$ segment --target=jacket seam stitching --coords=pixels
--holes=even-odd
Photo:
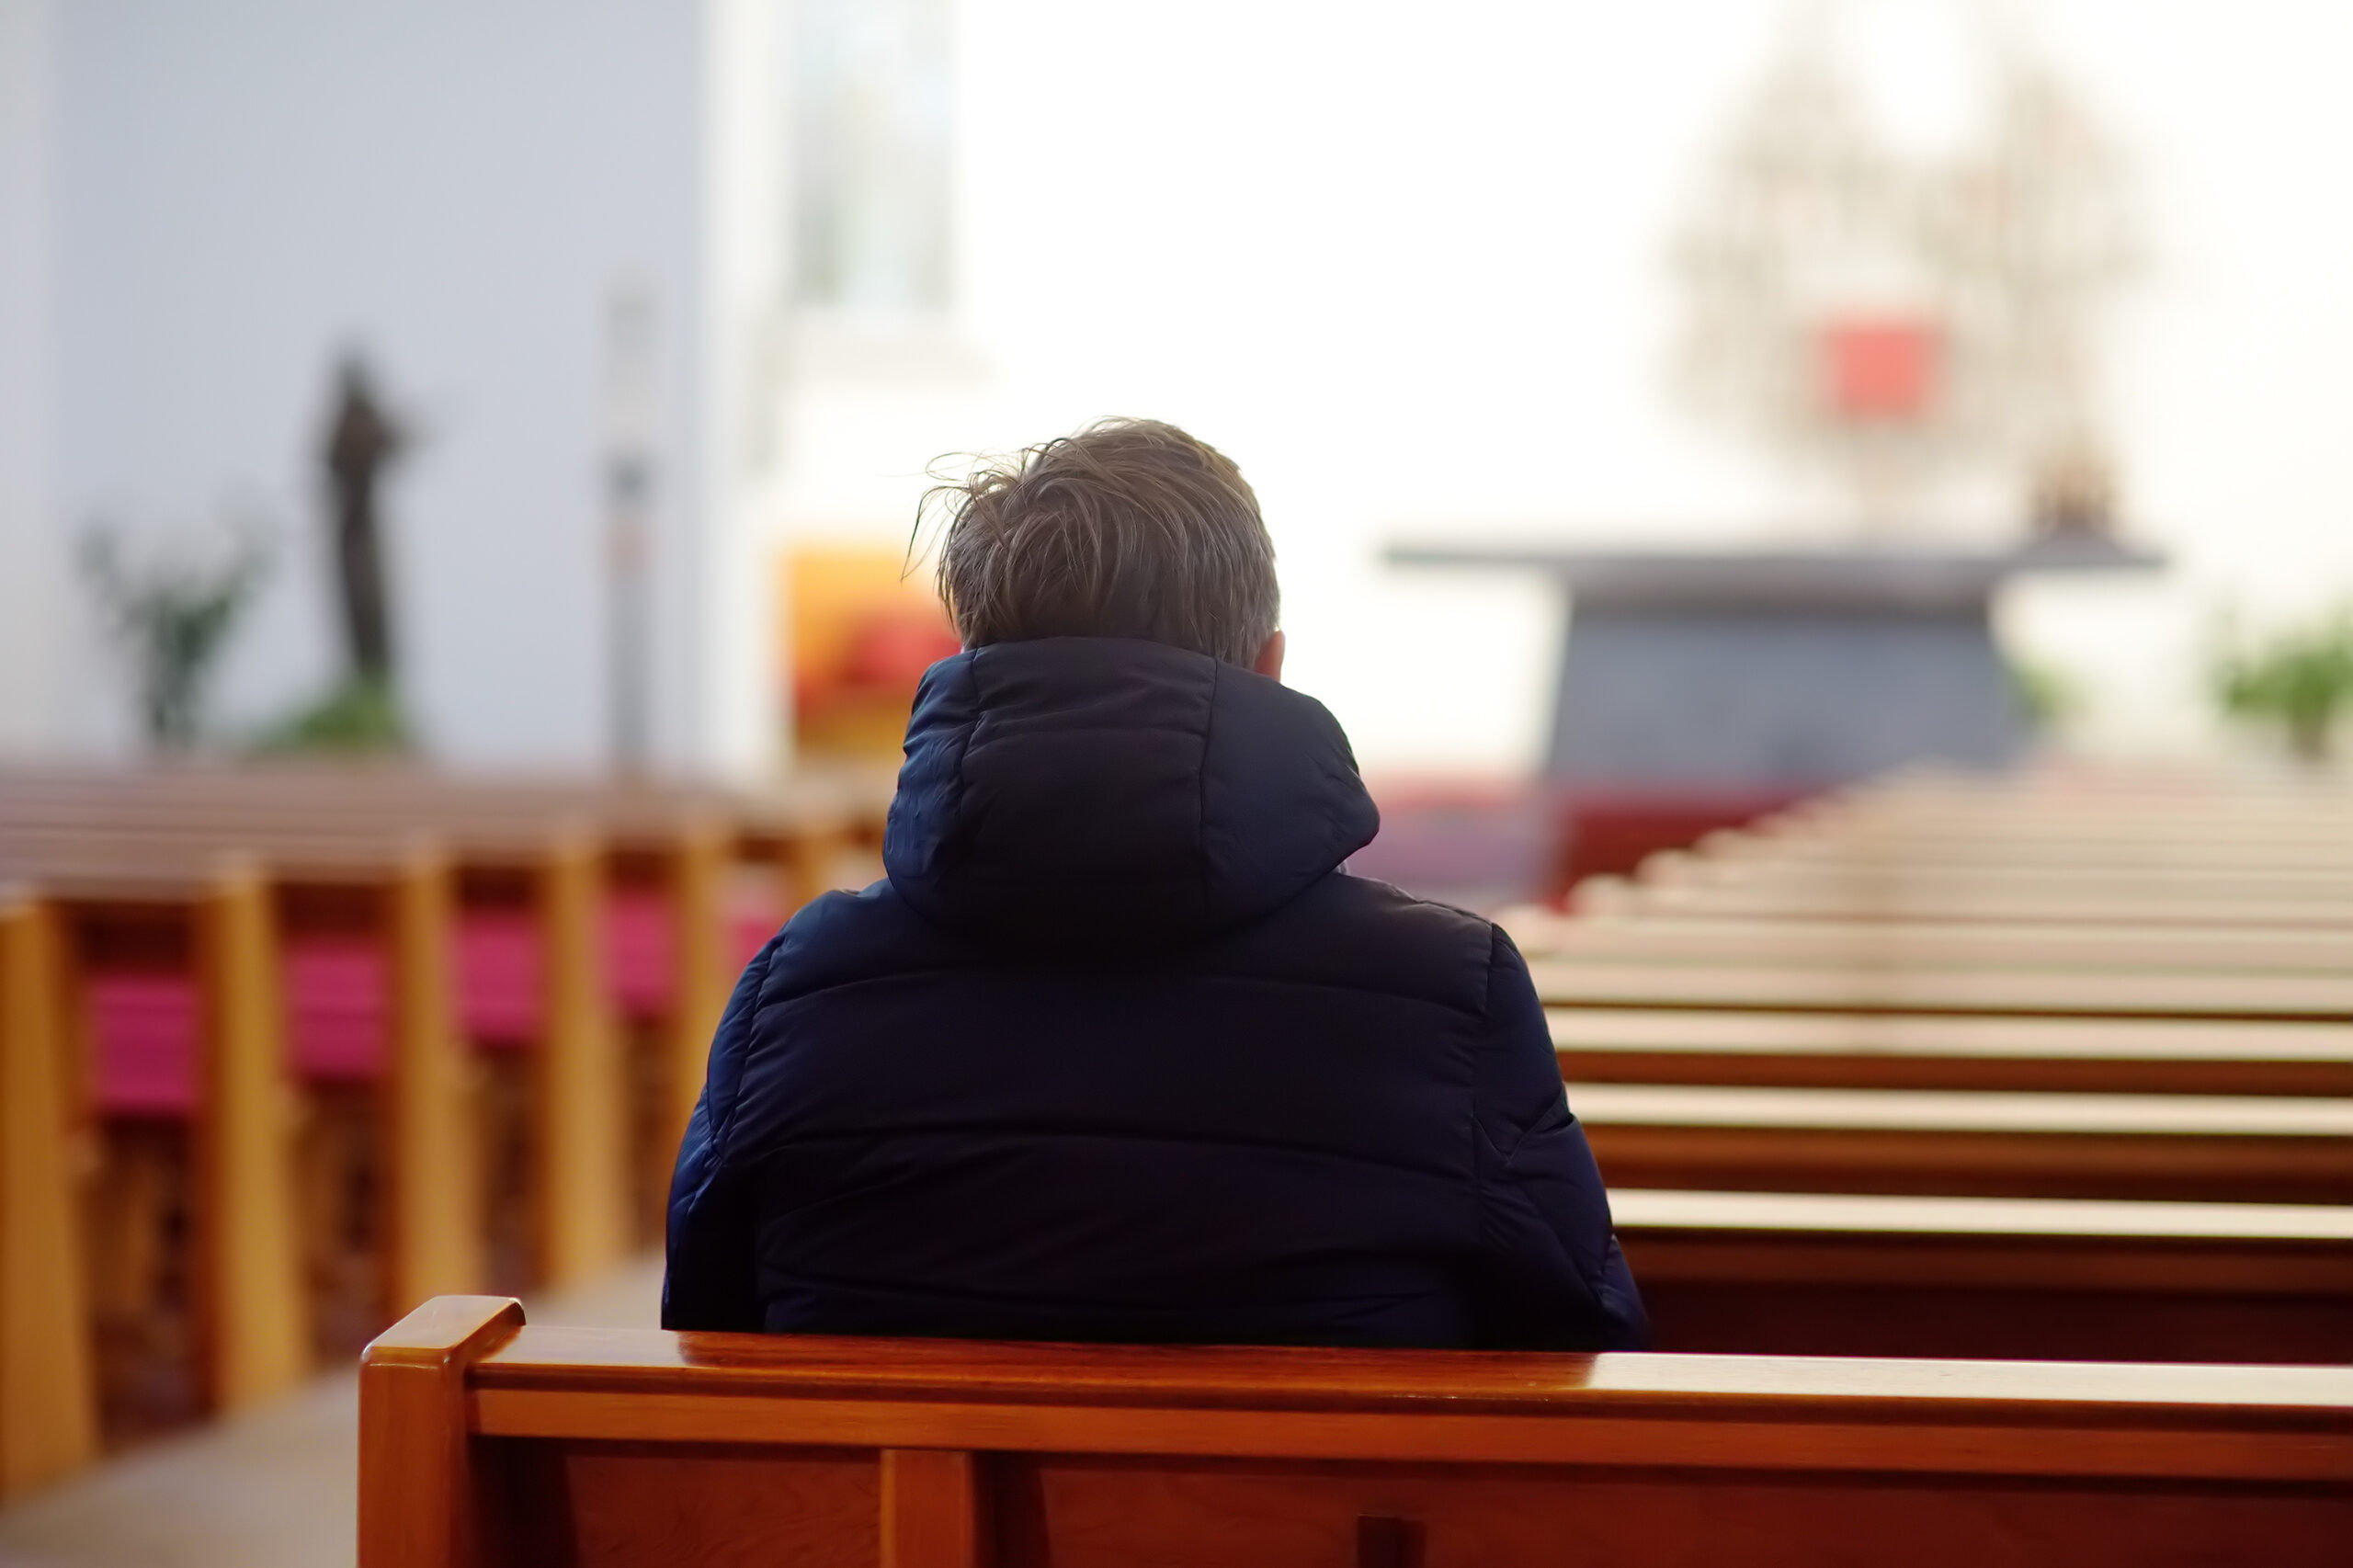
[[[1212,661],[1208,698],[1200,733],[1201,757],[1197,778],[1196,806],[1197,814],[1196,841],[1199,846],[1198,890],[1202,909],[1211,907],[1211,871],[1208,827],[1208,794],[1213,736],[1222,668],[1222,661]]]

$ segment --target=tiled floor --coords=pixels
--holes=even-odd
[[[289,1400],[140,1450],[0,1511],[0,1568],[334,1568],[355,1556],[357,1375],[347,1371],[325,1378]],[[597,1326],[654,1326],[657,1320],[661,1267],[658,1258],[642,1261],[589,1287],[527,1302],[530,1321]]]

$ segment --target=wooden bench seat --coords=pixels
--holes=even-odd
[[[1644,915],[1806,921],[1972,923],[2008,926],[2062,923],[2112,926],[2149,926],[2200,929],[2242,926],[2335,933],[2353,932],[2353,903],[2331,897],[2268,896],[2224,899],[2148,895],[2122,889],[2050,892],[2018,887],[1957,889],[1908,884],[1829,887],[1637,883],[1618,896],[1622,909]]]
[[[1550,1008],[1548,1018],[1564,1079],[1595,1083],[1784,1087],[2353,1097],[2353,1024],[2221,1023],[2203,1019],[1961,1017],[1654,1008]]]
[[[1552,1562],[1984,1564],[2337,1562],[2353,1530],[2353,1369],[1013,1345],[529,1328],[515,1302],[452,1297],[421,1309],[369,1347],[361,1369],[360,1568],[516,1563],[875,1563],[886,1568],[1102,1568],[1135,1564],[1363,1568]]]
[[[1592,879],[1578,888],[1574,915],[1519,906],[1497,917],[1532,963],[1551,959],[1662,964],[1768,963],[1779,966],[2018,971],[2044,970],[2244,975],[2314,973],[2336,979],[2353,972],[2353,933],[2294,928],[2078,925],[2048,921],[2015,924],[1918,922],[1896,925],[1818,919],[1799,922],[1695,915],[1613,913],[1612,905],[1640,899],[1619,879]]]
[[[2259,838],[2204,835],[2188,824],[2133,834],[2106,835],[2082,831],[2038,831],[2013,819],[1998,819],[1925,827],[1846,824],[1794,830],[1768,822],[1711,833],[1693,846],[1694,854],[1708,860],[1822,866],[1891,865],[1921,870],[2011,865],[2070,871],[2275,873],[2293,878],[2319,874],[2353,875],[2353,846],[2325,833]]]
[[[1571,1083],[1566,1093],[1612,1186],[1753,1190],[2353,1204],[2353,1101],[2331,1098],[1769,1088]]]
[[[2353,1362],[2353,1207],[1691,1191],[1617,1187],[1609,1195],[1620,1240],[1651,1312],[1656,1349],[1688,1352],[2306,1363]]]
[[[1818,1012],[2075,1016],[2086,1017],[2353,1021],[2353,973],[2237,974],[1939,968],[1857,963],[1793,966],[1760,961],[1676,965],[1552,957],[1531,961],[1531,976],[1543,1001],[1552,1005],[1611,1007],[1790,1009]]]
[[[2251,868],[2236,864],[2187,867],[2134,859],[2101,866],[2051,864],[2026,856],[2014,858],[1982,856],[1964,861],[1917,864],[1898,854],[1861,855],[1839,858],[1787,858],[1765,855],[1741,857],[1672,851],[1652,856],[1639,869],[1641,880],[1660,884],[1872,892],[1887,889],[1959,896],[1995,892],[2047,893],[2056,896],[2128,895],[2170,902],[2234,903],[2274,900],[2341,905],[2353,902],[2353,869],[2304,865]]]

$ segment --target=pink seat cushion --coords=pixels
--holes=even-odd
[[[727,913],[729,949],[732,971],[739,974],[786,919],[782,899],[773,886],[764,882],[745,882],[730,889]]]
[[[605,920],[606,953],[612,1000],[620,1014],[634,1021],[661,1017],[670,1009],[673,997],[674,968],[674,924],[670,900],[660,892],[626,891],[614,893],[607,901]]]
[[[195,983],[181,974],[102,973],[92,977],[85,992],[89,1011],[97,1108],[102,1115],[186,1118],[193,1114],[199,1098],[200,1000]]]
[[[385,955],[376,943],[366,938],[322,937],[290,943],[285,960],[290,1056],[296,1075],[312,1082],[364,1082],[376,1080],[383,1071],[391,1026],[390,977]]]
[[[542,959],[538,925],[529,911],[469,911],[460,920],[458,964],[461,1026],[467,1038],[479,1046],[499,1049],[528,1048],[540,1033]]]

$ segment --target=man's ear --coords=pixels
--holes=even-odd
[[[1254,658],[1250,666],[1254,672],[1271,679],[1280,680],[1286,648],[1285,634],[1278,629],[1268,638]]]

